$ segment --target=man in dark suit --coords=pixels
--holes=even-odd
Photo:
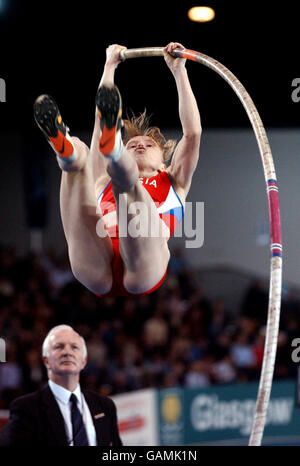
[[[81,370],[85,367],[87,360],[87,352],[84,339],[70,327],[65,325],[60,325],[52,329],[47,336],[43,344],[43,360],[48,372],[48,385],[34,393],[15,399],[10,408],[10,416],[7,424],[0,435],[0,446],[35,446],[39,445],[48,446],[117,446],[122,445],[118,430],[116,408],[114,402],[110,399],[87,390],[81,390],[79,382]]]

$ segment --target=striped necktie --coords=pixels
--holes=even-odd
[[[71,405],[72,403],[71,410],[71,415],[73,434],[73,442],[74,446],[87,446],[89,445],[86,431],[83,421],[82,416],[78,408],[77,403],[77,397],[72,393],[70,397]]]

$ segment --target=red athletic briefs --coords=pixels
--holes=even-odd
[[[153,292],[161,286],[164,281],[166,276],[167,270],[160,281],[151,289],[143,293],[139,294],[135,294],[128,292],[124,286],[123,281],[124,267],[122,258],[120,254],[119,247],[119,238],[111,238],[113,246],[112,270],[113,282],[111,290],[107,294],[103,295],[94,293],[99,297],[121,296],[134,297],[143,296],[149,294]]]
[[[183,215],[183,207],[181,202],[174,189],[166,172],[159,172],[156,176],[149,178],[140,178],[141,183],[151,196],[157,207],[159,215],[168,227],[170,231],[170,236],[172,235],[176,227],[181,220]],[[95,294],[100,297],[107,296],[123,296],[134,297],[150,294],[160,287],[166,276],[167,270],[159,282],[151,289],[141,294],[133,294],[127,291],[123,284],[124,264],[119,249],[119,242],[118,227],[116,224],[110,226],[107,230],[112,242],[113,248],[112,268],[113,282],[111,291],[105,295]],[[116,210],[116,205],[112,190],[112,183],[110,181],[98,198],[98,204],[103,216],[110,214]]]

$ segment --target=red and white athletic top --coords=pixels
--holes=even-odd
[[[155,204],[160,217],[168,228],[171,236],[183,217],[184,209],[181,201],[174,189],[167,173],[163,171],[150,178],[140,178],[139,181],[149,193]],[[111,179],[98,198],[98,205],[103,216],[109,236],[112,238],[119,238],[116,210],[116,204],[112,189]]]

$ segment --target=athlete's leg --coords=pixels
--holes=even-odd
[[[121,97],[116,86],[112,85],[103,85],[98,89],[96,97],[96,106],[98,111],[99,125],[99,137],[101,135],[97,142],[99,153],[103,154],[100,158],[106,160],[107,166],[107,171],[112,179],[118,186],[121,191],[126,192],[131,189],[134,184],[138,181],[139,173],[136,162],[129,153],[123,153],[123,145],[121,135],[121,128],[122,122],[121,118],[122,112],[122,108]]]
[[[170,256],[163,222],[160,218],[151,196],[139,182],[139,172],[136,162],[131,155],[123,146],[121,139],[120,121],[121,117],[121,99],[116,87],[104,86],[98,90],[96,101],[100,116],[102,133],[100,141],[100,151],[109,158],[107,170],[112,178],[113,191],[117,206],[117,212],[119,223],[120,240],[119,241],[120,251],[124,264],[124,286],[129,292],[138,294],[150,290],[161,280],[166,270]],[[140,203],[141,211],[134,212],[136,204]],[[143,230],[138,237],[139,226]]]
[[[119,221],[119,232],[123,231],[125,236],[121,236],[119,241],[120,253],[124,263],[124,285],[127,290],[132,293],[143,293],[153,288],[162,278],[166,271],[170,256],[167,240],[168,240],[168,231],[164,223],[159,216],[157,209],[151,197],[145,188],[138,181],[129,192],[123,193],[119,190],[117,185],[113,181],[113,190],[117,205],[117,213]],[[126,217],[123,215],[126,211]]]
[[[86,162],[87,154],[84,145],[78,138],[74,138],[77,142],[77,149],[75,146],[62,119],[59,109],[54,99],[50,95],[43,94],[37,98],[34,104],[34,114],[35,120],[40,129],[41,129],[47,140],[55,152],[60,168],[65,171],[77,171],[81,169]]]
[[[95,190],[95,182],[91,164],[88,157],[87,162],[81,170],[76,172],[62,172],[60,196],[60,204],[62,221],[67,242],[71,267],[74,275],[80,282],[93,292],[99,294],[106,294],[111,288],[112,284],[111,261],[113,252],[111,240],[108,236],[104,237],[99,237],[97,233],[99,227],[103,220],[99,212],[97,212],[97,200]],[[103,224],[101,230],[105,231]]]
[[[55,151],[59,165],[62,170],[60,197],[60,204],[63,227],[68,245],[70,263],[74,276],[84,285],[93,292],[100,294],[105,294],[110,290],[112,283],[111,265],[112,253],[112,245],[109,237],[98,237],[97,232],[97,222],[99,232],[99,223],[103,222],[99,212],[97,212],[97,199],[95,189],[94,164],[88,147],[79,139],[68,135],[54,100],[48,96],[42,96],[35,102],[35,115],[37,122]]]

